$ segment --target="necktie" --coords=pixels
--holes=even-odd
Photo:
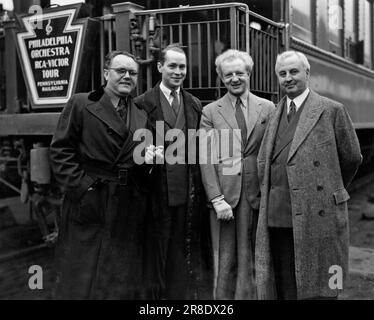
[[[235,115],[239,128],[241,131],[242,141],[244,146],[247,140],[247,127],[245,119],[241,106],[241,101],[239,97],[236,102],[235,109],[236,107]]]
[[[173,110],[174,110],[175,114],[178,115],[179,109],[179,102],[177,94],[178,93],[174,90],[171,91],[171,95],[173,98],[173,100],[171,105]]]
[[[122,119],[125,123],[126,125],[127,117],[127,105],[126,98],[121,98],[118,104],[117,109],[116,109],[118,113]]]
[[[290,105],[290,109],[288,113],[287,118],[289,123],[291,122],[296,113],[296,106],[293,100],[292,100]]]

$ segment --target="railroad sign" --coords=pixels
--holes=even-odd
[[[80,58],[82,53],[83,48],[84,33],[86,26],[83,20],[80,23],[75,20],[78,7],[70,7],[61,10],[36,14],[22,17],[20,21],[22,25],[23,30],[17,34],[17,43],[27,86],[32,100],[32,104],[35,108],[48,106],[50,107],[59,106],[65,104],[73,93],[76,86],[77,75],[81,66]]]

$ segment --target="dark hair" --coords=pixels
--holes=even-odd
[[[165,58],[167,51],[173,51],[181,53],[185,55],[186,57],[186,55],[185,51],[184,51],[179,43],[174,43],[170,44],[162,50],[160,54],[159,61],[163,65],[166,59]]]
[[[138,64],[139,64],[135,56],[130,53],[126,51],[120,51],[116,50],[118,51],[112,51],[108,53],[105,57],[104,62],[104,69],[108,69],[110,66],[112,61],[115,57],[119,55],[123,55],[131,58]]]

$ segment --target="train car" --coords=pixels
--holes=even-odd
[[[37,221],[45,241],[54,242],[58,224],[54,219],[58,215],[61,194],[54,184],[48,164],[48,146],[61,110],[71,94],[92,89],[103,84],[101,73],[103,57],[111,49],[131,51],[139,59],[141,66],[137,95],[143,92],[158,82],[159,77],[155,66],[160,50],[170,43],[178,42],[186,49],[188,60],[188,71],[184,86],[206,104],[224,94],[224,87],[215,73],[214,58],[229,47],[249,51],[255,63],[251,81],[251,90],[257,94],[277,102],[281,97],[274,69],[277,54],[285,50],[293,49],[305,52],[311,64],[311,87],[318,92],[341,102],[347,106],[359,136],[365,159],[369,160],[373,156],[374,100],[374,17],[373,0],[250,0],[239,2],[192,0],[135,0],[131,2],[88,0],[82,4],[63,6],[50,6],[50,1],[14,1],[14,12],[2,12],[0,38],[0,170],[0,202],[4,202],[6,198],[17,196],[17,200],[28,204],[29,216]]]

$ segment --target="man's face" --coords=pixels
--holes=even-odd
[[[232,60],[224,60],[221,64],[221,78],[229,93],[233,95],[238,97],[242,95],[245,91],[249,89],[249,83],[250,75],[243,60],[238,58]]]
[[[281,60],[278,64],[277,74],[280,86],[286,93],[289,98],[293,99],[298,96],[305,91],[308,86],[309,78],[309,70],[307,70],[298,56],[294,55]]]
[[[159,71],[162,75],[162,81],[164,85],[168,88],[172,90],[177,89],[181,86],[186,76],[187,71],[186,58],[185,54],[183,53],[171,50],[167,50],[165,57],[165,60],[163,64],[159,62],[157,66]]]
[[[107,82],[106,88],[111,91],[114,95],[122,97],[130,94],[133,89],[135,88],[137,83],[138,65],[132,58],[124,55],[116,55],[112,60],[111,64],[109,68],[104,70],[104,76]]]

